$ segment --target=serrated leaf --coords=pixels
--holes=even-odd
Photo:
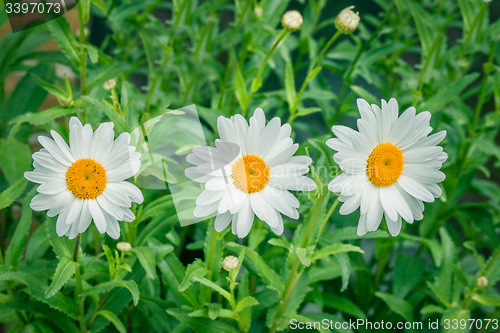
[[[111,322],[120,333],[125,333],[127,332],[124,325],[123,324],[117,316],[113,312],[106,310],[101,310],[96,314],[104,317]]]
[[[239,312],[243,310],[248,307],[257,305],[260,303],[255,298],[251,296],[247,296],[237,303],[235,310],[237,312]]]
[[[270,244],[276,246],[282,247],[288,249],[290,249],[290,243],[286,240],[279,238],[272,238],[267,242]]]
[[[79,68],[79,58],[77,50],[78,43],[73,35],[72,35],[70,27],[65,17],[61,16],[46,23],[54,39],[62,51],[74,67],[75,68]]]
[[[224,297],[229,301],[231,300],[231,296],[228,291],[225,290],[221,287],[215,283],[203,277],[193,276],[193,280],[213,289],[213,290],[218,292],[218,293]]]
[[[467,309],[463,309],[459,306],[458,306],[447,309],[444,313],[441,322],[443,325],[448,318],[450,323],[461,322],[461,320],[465,320],[466,323],[470,317],[470,311]],[[442,331],[445,333],[459,333],[468,332],[467,325],[464,329],[459,325],[455,325],[451,324],[447,330],[446,328]]]
[[[159,198],[153,201],[146,206],[143,211],[138,222],[139,223],[149,218],[155,217],[160,215],[164,213],[168,210],[175,206],[171,195],[167,195]]]
[[[188,316],[189,312],[188,310],[174,308],[172,309],[168,309],[167,313],[175,318],[185,325],[188,326],[197,333],[213,332],[224,333],[236,333],[240,332],[240,331],[226,324],[221,321],[212,321],[211,319],[200,317],[192,318]],[[220,315],[223,310],[222,308],[218,315]]]
[[[472,23],[474,19],[474,15],[472,9],[470,5],[471,1],[469,0],[458,0],[458,3],[461,14],[463,19],[464,27],[464,35],[469,32]]]
[[[45,297],[50,298],[56,294],[68,281],[75,273],[77,269],[80,265],[68,257],[63,257],[59,263],[54,274],[51,284],[45,293]]]
[[[319,250],[315,251],[312,257],[313,262],[317,260],[321,259],[325,257],[339,253],[346,252],[355,252],[364,253],[364,252],[360,247],[349,244],[343,244],[337,243],[339,244],[334,244],[324,247]]]
[[[130,280],[126,281],[118,280],[113,280],[111,281],[105,282],[84,290],[80,295],[80,297],[88,296],[93,293],[97,294],[106,292],[111,290],[116,287],[126,288],[132,294],[133,300],[134,305],[137,305],[139,300],[139,290],[137,285],[134,281]]]
[[[181,292],[185,291],[193,282],[193,277],[205,277],[208,271],[204,263],[200,259],[196,259],[193,263],[187,265],[186,274],[178,289]]]
[[[148,247],[135,247],[130,250],[130,252],[135,253],[140,263],[143,267],[148,277],[149,278],[154,280],[156,276],[155,267],[156,264],[155,259],[155,249]]]
[[[12,185],[5,190],[0,194],[0,210],[11,205],[23,192],[28,182],[24,177],[18,180]]]
[[[380,292],[376,292],[375,295],[376,296],[384,301],[388,306],[392,310],[396,313],[400,315],[408,322],[413,322],[413,317],[412,308],[411,304],[404,300],[398,297],[391,294]]]
[[[500,307],[500,298],[496,297],[491,297],[480,294],[474,294],[473,299],[475,301],[483,305],[496,307]]]

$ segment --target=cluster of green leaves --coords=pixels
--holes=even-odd
[[[81,35],[75,38],[65,17],[22,32],[6,35],[0,42],[0,280],[0,325],[8,332],[191,332],[273,332],[287,329],[292,318],[305,323],[327,319],[339,324],[351,320],[423,322],[450,319],[498,319],[500,315],[500,236],[500,188],[499,184],[500,150],[496,141],[500,127],[500,49],[496,47],[500,34],[500,21],[492,9],[499,4],[476,0],[373,1],[371,9],[360,6],[361,24],[352,35],[340,36],[323,55],[322,50],[333,35],[335,15],[342,9],[336,1],[228,0],[121,1],[81,0],[78,6]],[[262,221],[256,220],[248,238],[240,240],[229,232],[215,233],[212,220],[180,228],[169,190],[143,190],[144,204],[132,206],[137,220],[121,224],[121,240],[132,244],[130,252],[116,251],[116,242],[98,233],[92,225],[82,236],[80,245],[55,233],[55,219],[31,210],[28,204],[37,190],[23,178],[23,172],[31,169],[31,153],[38,148],[33,137],[53,129],[68,139],[68,117],[75,115],[95,128],[100,122],[114,121],[116,134],[131,130],[166,110],[195,103],[209,138],[217,137],[216,117],[250,113],[256,106],[292,124],[300,154],[310,154],[314,161],[313,176],[320,190],[310,194],[298,194],[301,218],[297,221],[285,220],[285,234],[276,237]],[[424,220],[404,225],[400,236],[393,238],[382,228],[359,238],[356,233],[358,212],[345,217],[338,214],[336,195],[329,193],[325,186],[339,170],[325,144],[331,124],[352,124],[359,116],[353,99],[360,97],[378,105],[380,98],[396,97],[401,109],[414,105],[418,111],[430,110],[434,129],[448,131],[443,146],[449,157],[443,168],[447,178],[442,184],[443,196],[425,207]],[[280,28],[281,15],[289,8],[298,8],[305,20],[301,30],[291,33]],[[110,28],[101,45],[93,45],[82,31],[90,17]],[[222,258],[230,253],[240,258],[242,265],[235,274],[221,271]],[[11,93],[5,83],[11,73],[25,73]],[[53,37],[62,51],[41,51],[38,47]],[[40,111],[47,94],[55,96],[60,105]],[[62,65],[70,68],[74,75],[59,77],[54,70]],[[110,91],[103,89],[103,82],[115,78],[118,86]],[[468,324],[466,329],[439,328],[448,332],[472,332]],[[0,10],[0,26],[7,21],[6,13]],[[262,8],[263,16],[256,15],[255,6]],[[483,327],[479,331],[493,331],[495,326]]]

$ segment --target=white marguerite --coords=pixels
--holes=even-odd
[[[316,188],[314,181],[303,175],[308,172],[312,159],[306,156],[293,156],[299,147],[290,139],[291,127],[288,123],[282,126],[279,117],[272,118],[267,125],[263,109],[257,108],[248,123],[244,117],[238,114],[229,119],[222,116],[218,118],[217,125],[220,138],[215,141],[215,147],[200,146],[193,148],[193,152],[187,156],[187,162],[197,166],[186,169],[186,177],[205,184],[205,190],[198,196],[193,214],[198,217],[208,216],[216,212],[215,229],[219,232],[223,230],[232,222],[232,232],[241,238],[249,234],[255,216],[268,224],[272,231],[278,235],[283,234],[284,228],[281,213],[293,219],[298,219],[299,200],[288,191],[310,191]]]
[[[357,122],[359,132],[344,126],[333,126],[332,130],[336,137],[328,140],[326,144],[337,152],[333,158],[343,172],[329,183],[329,190],[340,194],[339,201],[344,202],[339,212],[344,215],[352,213],[359,207],[361,213],[357,231],[360,236],[377,229],[384,214],[390,234],[394,236],[399,235],[403,219],[409,223],[423,218],[424,202],[432,202],[442,194],[442,190],[437,184],[445,179],[444,173],[439,170],[448,157],[441,146],[435,146],[445,138],[446,130],[429,136],[431,132],[430,122],[431,114],[427,111],[416,114],[415,107],[410,107],[398,117],[399,111],[397,102],[393,97],[388,103],[382,99],[382,109],[376,105],[369,105],[364,99],[358,99],[357,103],[361,117]]]
[[[143,195],[137,187],[125,180],[136,174],[140,166],[140,155],[133,146],[129,146],[130,138],[129,133],[122,133],[114,141],[113,123],[102,123],[94,133],[90,124],[83,125],[75,116],[69,120],[69,146],[57,132],[51,131],[53,140],[45,136],[39,136],[38,140],[44,148],[33,154],[33,171],[25,172],[25,178],[33,182],[41,184],[37,189],[39,193],[32,200],[30,205],[33,210],[38,211],[48,210],[47,215],[51,217],[58,215],[56,229],[58,236],[67,235],[71,240],[87,229],[93,219],[98,230],[101,234],[105,232],[114,239],[118,239],[120,235],[120,227],[118,221],[132,221],[136,218],[130,209],[131,202],[142,203]]]

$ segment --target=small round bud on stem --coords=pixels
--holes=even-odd
[[[113,79],[106,81],[103,86],[104,89],[107,90],[112,90],[116,85],[116,81]]]
[[[477,284],[478,286],[483,288],[488,286],[488,281],[486,277],[482,276],[480,276],[477,281]]]
[[[295,31],[300,29],[303,23],[303,18],[301,14],[297,11],[295,10],[291,10],[293,11],[287,11],[282,17],[282,26],[286,29],[291,31]]]
[[[130,243],[124,242],[119,242],[117,245],[117,249],[123,252],[127,252],[131,250],[132,247]]]
[[[233,256],[230,255],[230,256],[225,257],[222,264],[223,269],[229,272],[232,272],[237,270],[240,265],[240,263],[237,257]]]
[[[263,13],[263,9],[260,7],[255,7],[254,11],[255,13],[259,18],[262,17]]]
[[[335,25],[338,30],[344,34],[349,34],[356,30],[360,20],[359,14],[358,12],[354,13],[351,9],[355,7],[353,5],[342,10],[338,15],[335,21]]]

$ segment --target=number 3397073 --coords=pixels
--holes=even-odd
[[[38,13],[42,14],[47,13],[61,13],[61,4],[59,3],[5,3],[7,14],[15,13],[14,14]]]

